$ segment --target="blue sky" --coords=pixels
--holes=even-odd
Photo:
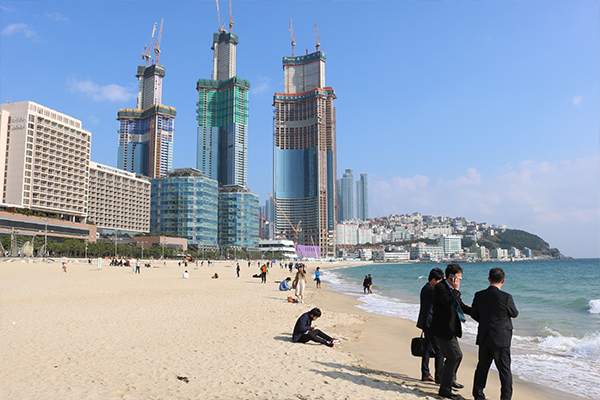
[[[249,132],[249,188],[264,201],[273,187],[272,93],[283,91],[282,57],[291,54],[289,21],[292,17],[296,42],[295,54],[314,51],[316,19],[322,50],[327,53],[326,83],[336,90],[338,178],[346,168],[369,175],[370,217],[416,212],[464,218],[534,232],[568,256],[600,257],[600,161],[599,157],[600,3],[592,0],[543,1],[233,1],[234,33],[239,35],[237,75],[251,82]],[[0,102],[32,100],[82,120],[84,129],[92,131],[92,161],[116,166],[118,137],[117,109],[135,107],[136,71],[154,23],[164,18],[160,63],[167,68],[163,84],[163,103],[177,109],[173,167],[195,167],[196,137],[195,104],[197,100],[195,81],[212,77],[212,35],[218,28],[215,2],[183,0],[157,1],[0,1]],[[229,21],[228,2],[220,0],[222,23]]]

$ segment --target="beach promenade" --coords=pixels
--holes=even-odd
[[[354,298],[327,289],[327,263],[308,263],[308,277],[321,265],[324,280],[323,289],[317,290],[312,279],[308,279],[305,304],[289,304],[286,299],[290,292],[280,292],[275,281],[295,276],[279,266],[270,269],[267,285],[252,276],[260,271],[256,262],[250,269],[242,259],[240,278],[236,279],[235,262],[219,262],[211,267],[188,265],[189,279],[181,278],[185,268],[172,260],[165,268],[161,262],[154,262],[159,268],[142,268],[141,274],[134,274],[132,268],[112,267],[105,261],[101,270],[84,262],[69,262],[67,273],[62,273],[60,259],[51,263],[0,260],[0,399],[381,399],[437,399],[437,384],[420,382],[419,359],[409,355],[410,339],[420,333],[411,321],[371,314],[357,308]],[[297,317],[314,307],[319,307],[324,315],[316,322],[319,329],[343,341],[332,348],[323,345],[291,343],[291,332]],[[458,392],[469,400],[476,357],[463,346],[465,355],[457,380],[466,386]],[[549,399],[536,386],[516,384],[514,398],[520,400]],[[499,398],[499,381],[492,372],[486,393],[490,400]],[[210,279],[216,271],[220,279]]]

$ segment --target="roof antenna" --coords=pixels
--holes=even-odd
[[[296,43],[295,38],[295,36],[293,32],[292,21],[291,17],[290,19],[289,17],[290,27],[291,38],[292,52],[292,58],[294,55],[294,47]]]
[[[315,19],[314,29],[315,27],[316,44],[316,50],[319,51],[320,44],[320,40],[318,34],[317,27],[317,23]]]

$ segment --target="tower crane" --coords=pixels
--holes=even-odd
[[[220,12],[218,0],[215,0],[216,5],[217,9],[218,18],[219,28],[218,32],[220,33],[224,32],[223,26],[225,25],[223,24],[222,26],[220,16]]]
[[[294,233],[294,243],[297,244],[297,234],[301,231],[300,224],[301,226],[301,221],[299,221],[297,227],[294,226],[285,213],[281,208],[274,197],[269,193],[270,196],[279,210],[285,218],[291,227]]]
[[[156,56],[155,59],[155,64],[159,65],[159,56],[161,51],[160,48],[161,41],[162,35],[163,25],[164,19],[165,18],[161,19],[161,23],[158,40],[155,46],[154,51]]]
[[[231,0],[229,0],[229,6],[230,16],[229,29],[229,33],[232,33],[232,30],[234,23],[232,15],[232,9]]]
[[[155,33],[156,29],[156,23],[154,23],[154,24],[151,36],[148,43],[144,47],[144,52],[142,53],[142,57],[146,62],[146,67],[150,66],[149,65],[149,61],[151,57],[150,53],[152,48]]]
[[[318,34],[317,27],[317,23],[315,19],[314,29],[315,27],[316,44],[316,50],[319,51],[320,44],[320,40]]]
[[[295,38],[295,36],[293,32],[292,21],[291,17],[289,18],[290,28],[291,38],[292,52],[292,56],[294,56],[294,47],[296,43]]]

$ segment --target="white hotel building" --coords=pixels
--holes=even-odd
[[[91,142],[91,132],[82,129],[81,121],[30,101],[0,104],[0,173],[3,178],[3,183],[0,187],[0,200],[3,205],[22,208],[59,215],[65,220],[73,222],[85,222],[88,204],[88,192],[87,188]]]
[[[115,168],[90,161],[88,221],[94,222],[98,228],[141,233],[150,231],[150,180],[134,173]]]

